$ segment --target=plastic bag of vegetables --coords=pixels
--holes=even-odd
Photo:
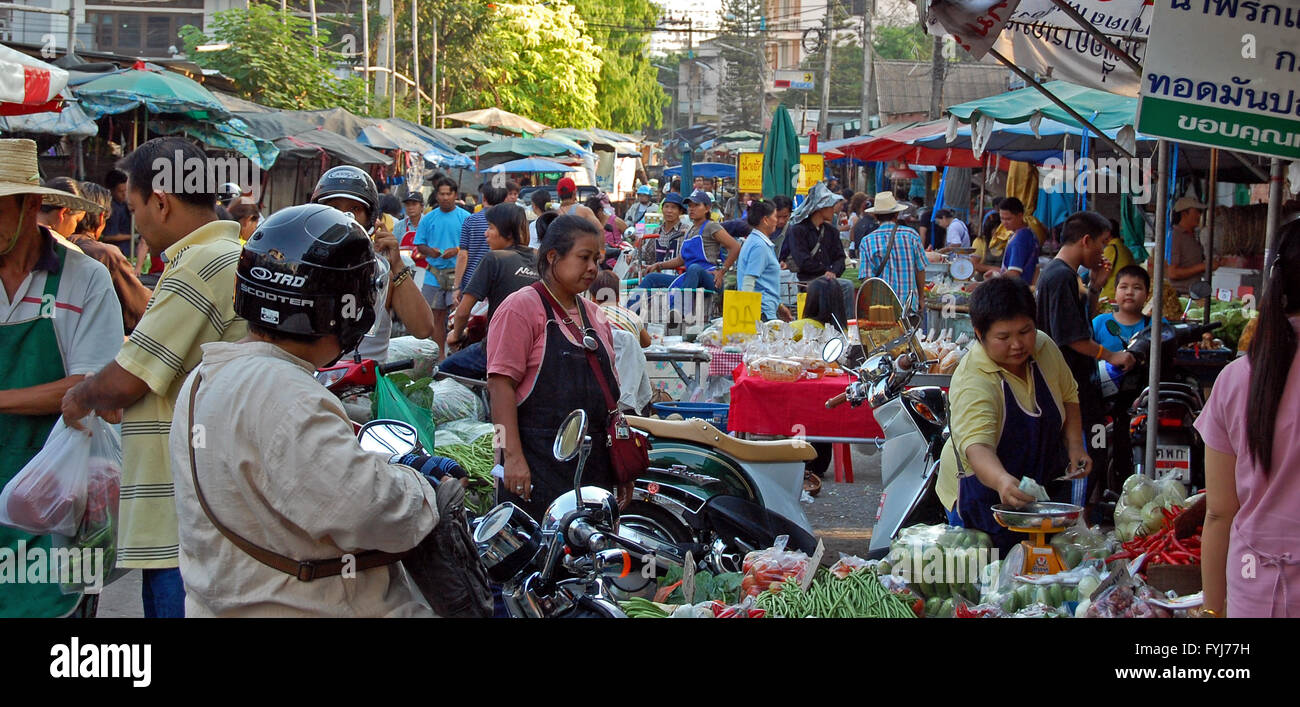
[[[1187,489],[1170,475],[1157,481],[1140,474],[1134,474],[1124,481],[1122,496],[1115,509],[1116,536],[1125,543],[1137,536],[1157,531],[1164,524],[1164,516],[1160,509],[1180,509],[1186,506]]]
[[[455,420],[466,419],[481,420],[483,415],[481,402],[476,394],[467,387],[453,380],[445,379],[432,383],[433,399],[430,407],[435,421],[439,424]]]
[[[1086,560],[1103,560],[1118,551],[1116,544],[1096,527],[1091,528],[1080,524],[1054,535],[1050,543],[1056,550],[1066,569],[1074,569]]]
[[[1085,618],[1170,618],[1174,615],[1168,610],[1151,603],[1150,600],[1158,597],[1157,593],[1140,580],[1124,570],[1114,573],[1115,582],[1107,582],[1099,591],[1084,613]]]
[[[782,583],[787,579],[793,578],[797,581],[802,580],[806,571],[816,571],[809,564],[810,557],[800,551],[785,551],[789,536],[783,535],[777,538],[772,548],[751,552],[746,555],[742,564],[741,597],[756,596],[770,589],[775,592],[780,591]]]
[[[879,569],[882,573],[890,572],[905,579],[912,588],[926,598],[937,597],[944,599],[955,596],[973,600],[979,597],[983,570],[993,557],[991,537],[981,531],[944,525],[906,527],[891,544],[890,553]]]

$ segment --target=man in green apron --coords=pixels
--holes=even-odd
[[[107,270],[95,260],[57,243],[48,230],[37,225],[36,216],[43,203],[99,213],[100,206],[58,190],[40,187],[35,143],[29,140],[0,140],[0,277],[4,287],[0,297],[0,485],[7,484],[42,447],[59,413],[64,392],[111,358],[121,345],[123,334],[120,309]],[[63,594],[48,559],[51,536],[38,536],[0,525],[0,617],[62,617],[77,612],[82,594]]]

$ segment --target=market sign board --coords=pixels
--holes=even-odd
[[[737,193],[753,193],[757,194],[762,192],[763,153],[759,152],[743,152],[738,155],[737,174]]]
[[[1195,144],[1288,159],[1300,159],[1300,50],[1296,43],[1296,25],[1300,19],[1300,8],[1231,0],[1158,0],[1144,67],[1137,129],[1144,134]]]
[[[762,316],[762,293],[749,291],[726,290],[723,294],[723,339],[727,338],[733,334],[747,334],[752,335],[757,333],[757,326]]]
[[[815,72],[796,70],[778,70],[774,72],[773,89],[814,90],[816,78]]]
[[[800,155],[800,168],[796,190],[797,195],[806,195],[811,187],[824,179],[824,155],[817,153]]]

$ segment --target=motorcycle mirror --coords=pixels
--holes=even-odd
[[[553,455],[557,461],[568,462],[578,455],[587,429],[588,420],[586,412],[580,408],[571,412],[562,423],[553,443]]]
[[[843,339],[835,338],[826,342],[822,352],[822,357],[824,361],[828,363],[838,361],[843,353],[845,345]]]
[[[1105,327],[1110,334],[1117,337],[1122,337],[1122,331],[1120,325],[1112,318],[1106,322]]]
[[[401,421],[380,419],[366,423],[358,432],[358,441],[363,450],[388,456],[403,455],[416,451],[420,446],[417,430],[411,425]]]
[[[1207,299],[1212,295],[1212,288],[1210,283],[1204,280],[1194,282],[1190,285],[1189,290],[1190,299],[1195,300]]]

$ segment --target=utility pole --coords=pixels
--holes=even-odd
[[[76,17],[75,0],[69,0],[68,19],[67,55],[72,55],[74,51],[76,28]]]
[[[826,0],[826,8],[824,26],[824,61],[822,81],[821,101],[818,124],[818,134],[823,139],[829,139],[828,126],[830,98],[830,85],[832,62],[833,39],[832,35],[834,4],[833,0]]]
[[[411,37],[412,47],[411,51],[412,61],[412,70],[415,87],[416,123],[421,125],[420,79],[418,32],[418,22],[417,3],[413,1],[411,7]]]
[[[390,118],[395,117],[397,80],[395,40],[396,36],[395,29],[395,18],[391,15],[392,5],[390,1],[390,14],[386,17],[387,25],[388,51],[387,60],[389,71],[388,81]]]
[[[313,41],[313,52],[315,58],[319,58],[318,27],[318,18],[315,0],[309,0],[309,9],[311,25],[311,33]]]
[[[688,128],[694,125],[695,121],[695,99],[697,79],[697,68],[693,53],[693,16],[687,19],[688,46],[687,59],[690,63],[690,71],[687,78],[688,84],[687,88],[689,101],[688,114]]]
[[[940,118],[942,108],[943,88],[945,76],[946,64],[944,53],[943,39],[937,36],[933,38],[932,51],[932,84],[929,117],[932,120]]]
[[[362,41],[363,60],[362,65],[363,69],[364,91],[367,101],[367,107],[371,99],[370,45],[368,12],[369,8],[369,0],[362,0],[362,30],[363,34]],[[315,0],[311,0],[314,8]]]
[[[438,90],[439,86],[438,69],[438,25],[436,15],[432,20],[432,41],[431,64],[431,90],[430,94],[431,100],[431,126],[438,127],[437,119],[438,107]]]
[[[877,108],[877,99],[875,94],[874,71],[874,54],[872,24],[875,13],[876,0],[865,0],[863,15],[863,57],[862,102],[860,135],[865,135],[871,130],[871,117]]]

